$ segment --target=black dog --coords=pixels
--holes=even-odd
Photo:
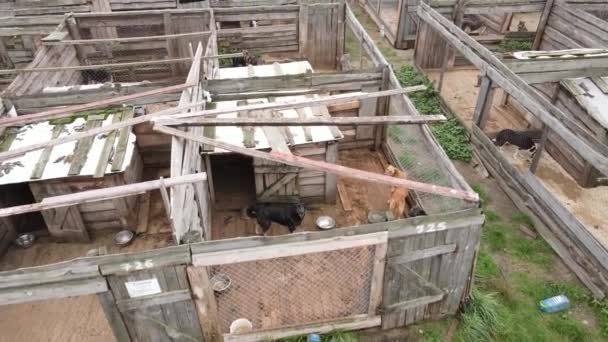
[[[248,217],[257,219],[257,222],[262,229],[264,236],[273,222],[288,227],[289,233],[293,233],[302,222],[305,215],[305,209],[303,205],[298,203],[259,203],[246,208],[246,213]]]
[[[504,129],[499,132],[494,140],[494,144],[498,146],[502,146],[508,143],[509,144],[514,145],[518,147],[514,156],[516,159],[520,150],[526,150],[530,153],[530,157],[533,157],[535,153],[537,148],[536,141],[538,141],[538,134],[543,134],[536,130],[528,131],[514,131],[510,129]]]
[[[83,80],[83,84],[95,84],[111,82],[113,81],[112,75],[110,71],[106,69],[90,69],[88,70],[82,70],[81,73]]]
[[[427,215],[423,208],[416,206],[413,207],[412,206],[408,212],[408,217],[426,216]]]

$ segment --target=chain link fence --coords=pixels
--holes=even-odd
[[[246,318],[253,323],[254,330],[273,329],[296,324],[307,324],[325,320],[344,318],[368,312],[375,245],[272,259],[214,266],[211,269],[211,276],[221,275],[230,279],[230,285],[225,291],[216,292],[216,296],[220,326],[223,333],[228,333],[230,325],[235,319]]]

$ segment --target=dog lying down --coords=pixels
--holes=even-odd
[[[296,229],[302,222],[305,215],[305,209],[303,205],[299,203],[258,203],[245,208],[245,215],[251,218],[256,218],[257,222],[256,230],[256,234],[265,236],[273,222],[283,226],[287,227],[290,233],[294,233]],[[261,228],[262,232],[258,232],[258,226]]]

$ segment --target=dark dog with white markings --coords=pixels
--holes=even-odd
[[[107,69],[90,69],[88,70],[82,70],[81,73],[83,80],[83,84],[102,84],[113,81],[112,73]]]
[[[258,224],[261,228],[264,236],[273,222],[284,226],[288,228],[289,233],[293,233],[302,222],[305,215],[305,209],[303,205],[298,203],[258,203],[246,208],[246,215],[251,218],[256,218]]]
[[[535,130],[527,131],[516,131],[509,129],[504,129],[499,132],[494,140],[494,144],[498,146],[503,146],[507,143],[518,147],[514,156],[516,158],[520,150],[525,150],[529,152],[532,157],[536,151],[537,147],[536,143],[539,137],[539,131]]]

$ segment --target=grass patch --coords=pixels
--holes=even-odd
[[[457,338],[460,341],[489,341],[494,340],[498,333],[502,329],[498,311],[499,307],[499,303],[493,294],[485,294],[477,290],[473,290],[470,301],[465,307],[462,315]]]
[[[561,315],[561,316],[553,318],[548,322],[548,327],[556,332],[560,335],[566,337],[569,341],[578,342],[589,341],[589,334],[581,323],[565,315]]]
[[[529,240],[516,237],[514,237],[510,243],[509,253],[518,259],[530,262],[542,266],[550,266],[553,261],[552,251],[546,242],[542,239]]]
[[[484,242],[486,243],[491,251],[497,251],[506,249],[508,243],[507,234],[507,227],[500,223],[494,223],[486,222],[482,233]]]
[[[398,158],[400,163],[402,167],[406,169],[410,169],[414,166],[416,162],[415,158],[411,155],[405,152],[404,152],[400,154]]]
[[[487,209],[489,210],[485,210],[484,213],[485,217],[488,222],[500,222],[501,220],[500,216],[494,211]]]
[[[472,159],[472,148],[469,142],[469,137],[466,130],[456,118],[450,118],[445,122],[432,125],[431,130],[450,159],[468,162]],[[416,108],[421,114],[437,114],[442,112],[439,96],[429,79],[425,75],[418,73],[413,66],[407,65],[397,69],[396,74],[397,78],[402,86],[406,87],[420,85],[424,85],[428,87],[424,90],[412,93],[408,95]]]
[[[534,222],[529,216],[524,213],[520,212],[519,212],[511,216],[511,221],[528,226],[534,228]]]
[[[503,39],[498,46],[497,51],[502,53],[506,53],[520,51],[527,51],[531,50],[533,41],[529,40],[513,39]]]

